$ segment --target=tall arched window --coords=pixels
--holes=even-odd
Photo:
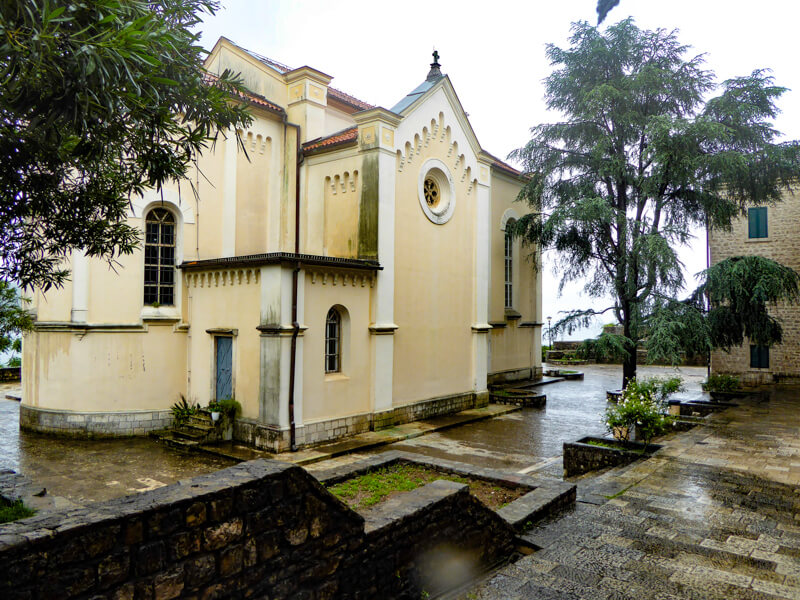
[[[161,208],[156,208],[148,212],[145,221],[146,228],[145,237],[144,281],[144,304],[149,305],[157,304],[164,305],[174,305],[175,265],[176,230],[174,216],[168,210]]]
[[[512,218],[506,224],[504,236],[504,296],[505,308],[513,308],[513,242],[512,229],[515,222]]]
[[[332,307],[327,314],[325,334],[325,373],[335,373],[341,371],[341,352],[342,320],[339,311]]]

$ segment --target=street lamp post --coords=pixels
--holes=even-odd
[[[551,324],[551,317],[549,316],[547,317],[548,325],[548,335],[550,343],[550,348],[552,351],[553,347],[552,333]]]

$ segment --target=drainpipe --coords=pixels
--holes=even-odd
[[[299,333],[298,310],[298,280],[301,264],[298,259],[292,274],[292,305],[291,309],[292,327],[292,333],[290,353],[289,400],[290,450],[295,453],[298,449],[296,443],[295,406],[295,379],[297,344],[297,337]],[[297,149],[295,175],[295,217],[294,250],[295,255],[299,255],[300,243],[300,168],[303,162],[303,156],[301,142],[301,129],[300,125],[289,122],[285,113],[283,117],[284,129],[284,140],[286,140],[287,127],[295,127]]]

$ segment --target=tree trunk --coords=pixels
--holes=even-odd
[[[628,353],[623,360],[623,374],[622,389],[625,389],[629,381],[636,377],[637,359],[636,345],[631,330],[630,317],[630,313],[626,311],[623,327],[623,334],[626,339],[625,345]]]
[[[630,354],[624,358],[623,365],[623,376],[622,389],[626,387],[629,380],[636,377],[637,362],[636,357],[636,348],[634,344],[629,344],[628,350]]]

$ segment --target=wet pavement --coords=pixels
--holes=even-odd
[[[693,599],[714,600],[800,599],[800,390],[776,390],[768,401],[740,400],[738,406],[710,416],[709,423],[684,433],[674,434],[659,442],[666,447],[648,460],[578,478],[578,501],[574,509],[534,527],[525,537],[542,549],[495,573],[462,597],[471,600],[517,600],[535,598],[558,600],[626,599],[647,600]]]
[[[605,391],[620,388],[622,368],[618,365],[587,365],[576,367],[585,373],[584,380],[562,381],[536,388],[547,395],[547,404],[543,409],[529,408],[499,417],[433,433],[392,445],[390,449],[422,454],[428,456],[454,460],[487,467],[532,474],[549,475],[560,478],[563,469],[561,460],[563,443],[587,435],[601,435],[605,433],[602,417],[607,405]],[[679,368],[646,366],[639,368],[639,378],[655,376],[662,377],[681,376],[687,389],[673,398],[684,400],[696,400],[704,396],[699,385],[706,379],[706,367],[683,367]],[[386,450],[379,450],[333,459],[344,464],[362,456]]]
[[[61,438],[19,431],[19,402],[5,399],[6,391],[0,387],[0,471],[10,469],[24,474],[39,488],[46,488],[48,496],[58,496],[80,505],[153,489],[184,479],[211,472],[235,464],[226,459],[198,454],[184,454],[159,444],[148,438],[130,438],[114,440],[82,440]]]

